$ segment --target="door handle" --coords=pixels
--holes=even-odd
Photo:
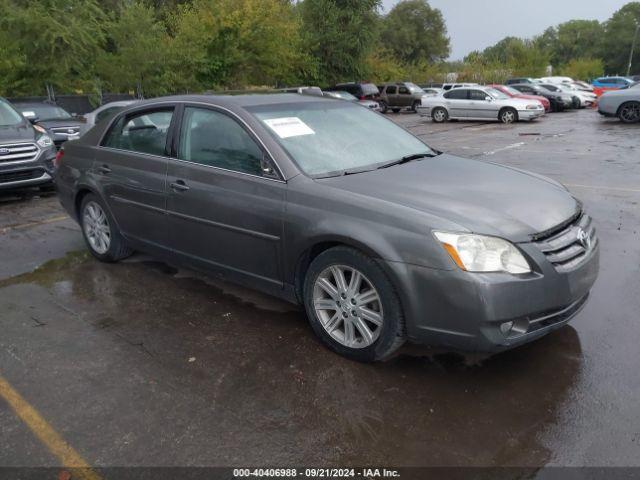
[[[105,175],[111,173],[111,171],[112,171],[108,165],[104,164],[98,168],[98,172]]]
[[[170,187],[175,191],[180,192],[189,190],[191,188],[182,180],[177,180],[174,182],[170,183]]]

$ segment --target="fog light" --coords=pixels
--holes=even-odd
[[[504,335],[508,335],[512,328],[513,328],[514,322],[512,321],[508,321],[510,322],[505,322],[500,325],[500,330]]]

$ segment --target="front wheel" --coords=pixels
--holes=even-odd
[[[622,122],[627,124],[636,123],[640,121],[640,102],[628,102],[621,105],[618,114],[618,116]]]
[[[125,258],[131,254],[132,250],[128,248],[115,223],[100,199],[95,194],[87,194],[82,200],[80,211],[80,222],[84,238],[91,254],[100,261],[111,263]]]
[[[414,101],[411,107],[411,111],[415,113],[419,112],[418,111],[418,107],[421,105],[421,101],[417,100],[415,101]]]
[[[518,121],[518,114],[516,110],[512,108],[506,108],[501,110],[499,114],[499,120],[504,124],[510,124],[514,123]]]
[[[447,110],[441,107],[438,107],[432,110],[432,120],[436,123],[443,123],[447,121],[449,117]]]
[[[305,278],[304,293],[304,303],[311,326],[322,342],[332,350],[346,357],[359,361],[370,362],[384,359],[398,349],[405,341],[404,328],[404,319],[399,299],[390,280],[376,261],[356,250],[346,247],[335,247],[320,254],[311,264]]]

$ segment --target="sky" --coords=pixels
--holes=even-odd
[[[528,38],[540,34],[548,27],[573,19],[596,19],[600,21],[606,20],[616,11],[631,0],[480,0],[429,0],[429,5],[442,11],[451,41],[452,50],[450,60],[459,60],[473,50],[481,50],[492,45],[508,35]],[[399,0],[382,0],[383,6],[387,12]]]

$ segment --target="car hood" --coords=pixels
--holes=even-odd
[[[22,124],[10,126],[0,126],[0,144],[16,143],[23,142],[33,142],[35,139],[35,130],[30,124],[22,123]]]
[[[503,237],[515,242],[529,241],[532,235],[551,229],[573,216],[582,206],[560,183],[539,175],[490,163],[442,154],[436,157],[363,173],[317,180],[326,185],[431,214],[465,227],[472,232]]]
[[[49,129],[49,128],[66,127],[82,127],[86,124],[84,122],[77,119],[71,118],[73,119],[66,119],[44,120],[36,122],[43,127]]]
[[[522,94],[515,97],[517,98],[529,100],[535,100],[545,103],[543,102],[548,102],[548,99],[546,97],[535,95]]]

